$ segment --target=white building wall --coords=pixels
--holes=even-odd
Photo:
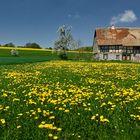
[[[118,53],[98,53],[100,54],[96,54],[98,55],[98,59],[101,60],[105,60],[104,58],[104,54],[107,54],[108,56],[108,58],[106,60],[122,60],[122,54]]]
[[[122,60],[122,50],[117,50],[119,51],[114,50],[110,50],[109,52],[104,53],[100,52],[99,47],[97,43],[96,38],[94,38],[93,51],[95,54],[94,58],[98,60]],[[104,54],[108,54],[108,59],[104,59]],[[117,58],[117,54],[119,57],[120,58]]]
[[[140,54],[136,54],[137,57],[140,57]]]
[[[99,52],[98,45],[97,44],[96,37],[94,38],[93,49],[93,53],[95,53]]]
[[[122,54],[118,53],[112,53],[108,54],[108,60],[122,60]]]
[[[131,58],[131,60],[135,62],[140,62],[140,54],[136,54],[135,57],[132,53]]]

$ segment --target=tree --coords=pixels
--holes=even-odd
[[[82,42],[79,38],[78,40],[73,40],[72,45],[72,50],[78,50],[81,46]]]
[[[73,39],[71,32],[71,28],[73,27],[70,26],[63,25],[59,27],[58,30],[59,35],[58,39],[54,42],[54,49],[56,50],[60,50],[61,51],[60,55],[61,59],[67,59],[67,55],[66,52],[70,47],[72,45]]]
[[[74,51],[78,50],[78,52],[79,53],[75,53],[75,59],[78,59],[76,58],[80,59],[80,57],[81,51],[77,49],[79,49],[81,46],[82,42],[79,38],[78,40],[73,40],[72,46],[72,50],[76,50]]]
[[[36,43],[25,43],[27,44],[23,47],[28,48],[34,48],[41,49],[40,45]]]
[[[16,46],[12,43],[8,43],[2,46],[6,47],[14,47]]]

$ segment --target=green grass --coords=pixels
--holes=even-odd
[[[0,48],[0,65],[13,64],[29,63],[38,62],[53,60],[59,59],[57,58],[59,57],[55,54],[52,54],[52,52],[48,50],[34,49],[27,49],[19,48],[17,49],[19,53],[19,55],[17,56],[11,56],[11,53],[10,52],[12,48]]]
[[[46,49],[47,50],[43,49],[36,49],[22,48],[17,48],[18,52],[19,52],[19,56],[35,56],[33,57],[37,56],[44,57],[44,56],[51,55],[51,51]],[[11,55],[11,50],[14,48],[8,47],[10,48],[6,47],[8,48],[2,47],[0,47],[0,55],[1,57],[5,56],[6,57],[10,57]]]
[[[42,62],[29,64],[7,65],[0,65],[0,71],[0,140],[18,140],[22,139],[27,140],[48,140],[55,139],[57,135],[60,140],[95,140],[138,140],[140,136],[140,113],[139,115],[140,107],[140,64],[110,63],[101,63],[65,61],[50,61],[48,62]],[[54,135],[50,139],[49,134]]]
[[[10,53],[13,48],[8,48],[0,47],[0,65],[9,64],[20,64],[27,63],[40,62],[54,60],[60,60],[60,59],[56,52],[50,51],[52,50],[42,49],[35,49],[21,48],[17,48],[17,49],[19,53],[18,57],[12,56],[11,57],[11,53]],[[91,53],[86,52],[86,53],[71,52],[67,52],[68,59],[71,60],[91,60],[93,56],[93,54]]]
[[[31,57],[27,56],[29,57],[0,57],[0,65],[15,64],[20,64],[29,63],[40,62],[54,60],[57,58],[58,60],[57,56],[56,58],[52,57]]]

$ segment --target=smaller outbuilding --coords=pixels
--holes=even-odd
[[[140,28],[116,28],[113,26],[109,28],[97,28],[95,31],[94,36],[93,51],[95,55],[95,59],[102,60],[140,60]]]

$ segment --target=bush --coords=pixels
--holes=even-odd
[[[18,52],[16,49],[12,49],[11,51],[11,55],[14,56],[18,56],[19,53]]]

